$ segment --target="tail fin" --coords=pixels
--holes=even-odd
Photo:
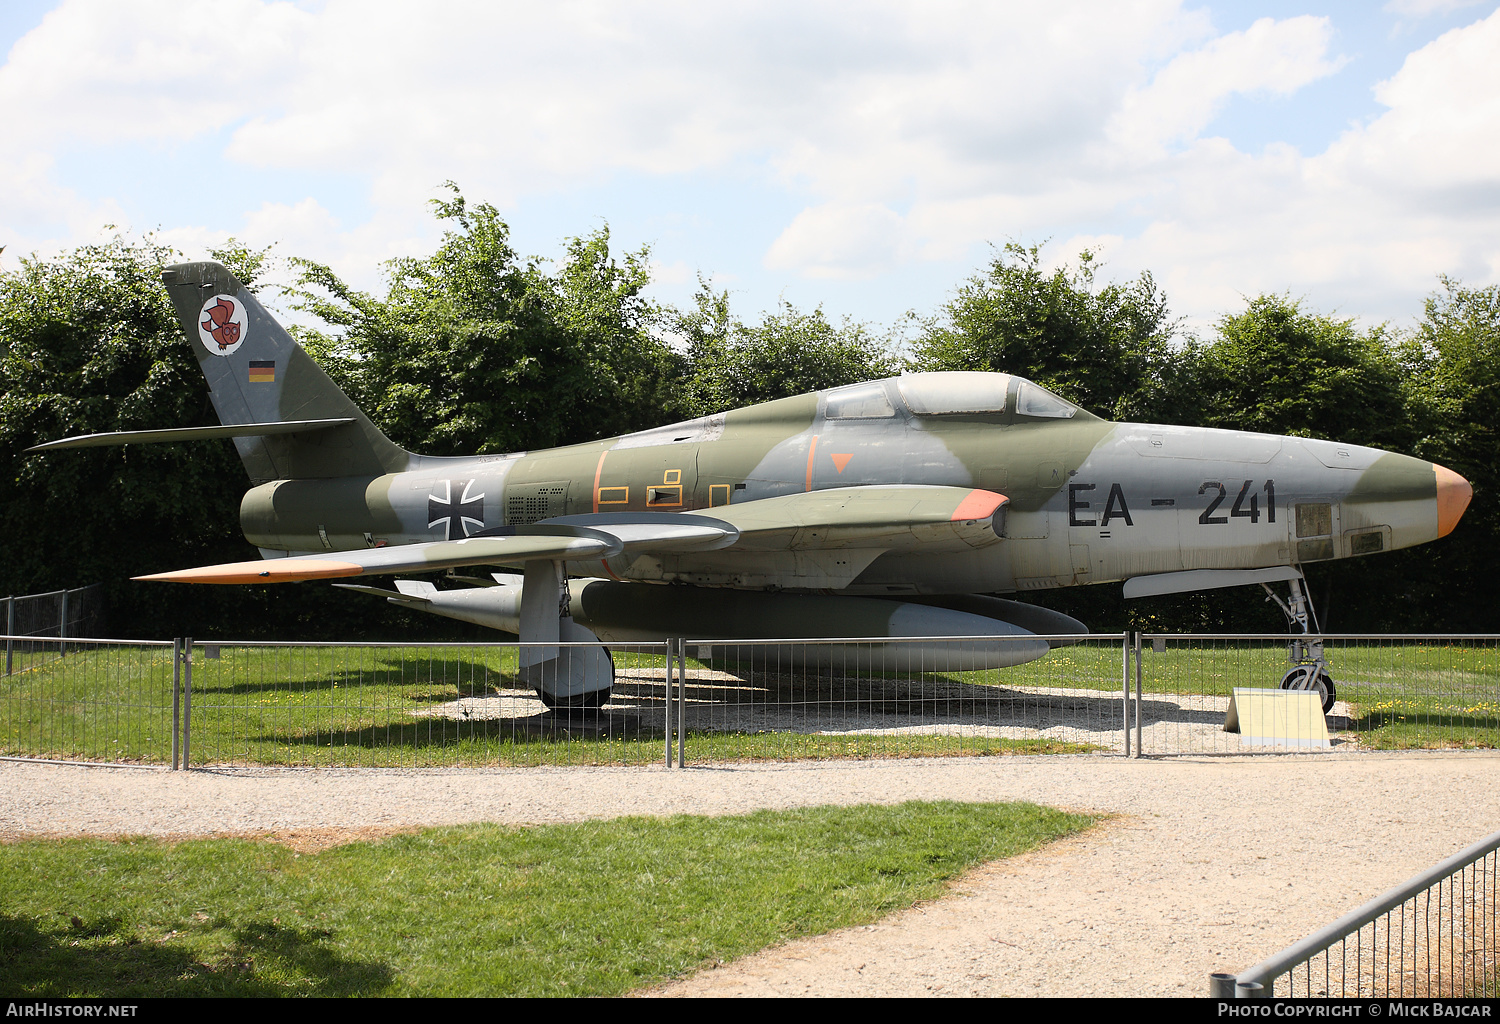
[[[386,438],[228,270],[216,262],[198,262],[164,268],[163,281],[210,388],[212,402],[223,425],[349,418],[353,422],[314,432],[233,438],[241,458],[255,485],[272,480],[374,475],[404,471],[413,456]]]

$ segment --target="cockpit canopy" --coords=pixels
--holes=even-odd
[[[826,395],[824,415],[831,419],[857,419],[890,417],[895,413],[887,389],[888,383],[914,415],[921,416],[1004,414],[1037,419],[1070,419],[1087,412],[1025,379],[1007,374],[965,371],[945,371],[913,374],[831,390]]]

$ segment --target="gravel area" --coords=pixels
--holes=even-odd
[[[930,799],[1025,800],[1116,816],[1089,833],[970,873],[947,898],[899,913],[876,925],[793,942],[655,989],[662,995],[1202,995],[1210,971],[1241,969],[1500,827],[1500,752],[1335,752],[1128,759],[1097,755],[756,764],[687,768],[539,768],[480,770],[158,770],[0,762],[0,839],[34,835],[259,835],[316,849],[337,841],[430,825],[482,821],[543,823],[632,814],[731,814],[760,808]]]

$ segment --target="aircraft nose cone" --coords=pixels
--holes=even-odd
[[[1472,497],[1472,486],[1464,477],[1442,466],[1434,464],[1436,479],[1439,528],[1439,537],[1447,536],[1455,527],[1467,508]]]

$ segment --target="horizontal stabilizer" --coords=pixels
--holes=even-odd
[[[622,543],[611,535],[584,527],[538,525],[502,528],[467,539],[332,552],[318,557],[295,557],[215,565],[136,577],[137,580],[219,584],[288,582],[398,573],[423,573],[471,565],[506,564],[536,560],[568,561],[611,557],[622,550]]]
[[[419,605],[429,604],[431,600],[426,597],[394,591],[381,587],[357,584],[335,583],[335,587],[375,596],[383,597],[395,602],[406,604]]]
[[[355,422],[352,418],[283,421],[215,426],[100,433],[70,437],[48,442],[26,449],[27,453],[62,449],[111,446],[138,443],[160,443],[315,432]]]

